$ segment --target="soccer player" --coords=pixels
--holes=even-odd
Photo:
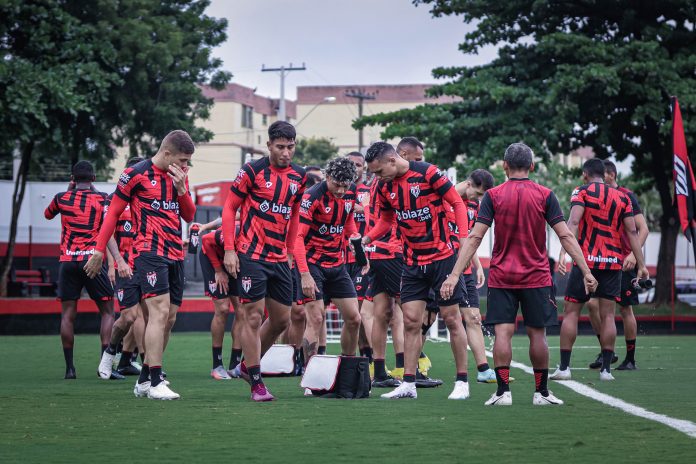
[[[615,370],[636,370],[635,355],[637,333],[637,322],[633,310],[632,305],[638,304],[638,291],[634,288],[633,283],[637,276],[636,267],[636,260],[631,249],[625,232],[621,237],[623,261],[620,298],[617,302],[619,306],[623,324],[624,335],[626,346],[626,357]],[[645,243],[649,234],[648,227],[637,197],[633,192],[626,188],[618,185],[616,164],[608,160],[604,160],[605,172],[605,183],[611,187],[616,188],[627,195],[631,201],[636,229],[638,230],[639,240],[642,248]],[[587,304],[593,328],[599,340],[601,332],[601,325],[597,298],[592,298]],[[589,365],[590,369],[599,369],[602,364],[602,356],[601,351],[594,362]],[[619,359],[613,354],[612,364]],[[564,268],[566,263],[562,263]]]
[[[181,219],[191,223],[195,214],[195,206],[189,191],[187,173],[190,160],[195,149],[193,142],[185,131],[175,130],[165,136],[156,154],[150,159],[136,164],[122,173],[98,240],[94,254],[85,267],[88,274],[92,275],[101,265],[105,241],[113,234],[118,218],[128,204],[138,229],[133,243],[134,263],[137,282],[140,288],[146,324],[144,339],[146,351],[145,361],[134,389],[135,396],[161,400],[177,400],[180,395],[171,390],[162,376],[162,357],[183,298],[184,276],[183,266],[184,254]]]
[[[488,306],[485,324],[494,326],[495,340],[493,351],[498,388],[485,405],[512,405],[512,398],[509,388],[509,371],[512,358],[511,340],[515,330],[515,320],[520,305],[530,343],[529,354],[534,370],[536,390],[533,397],[533,405],[564,404],[547,389],[548,371],[548,347],[544,328],[557,324],[556,306],[551,290],[551,279],[546,250],[546,223],[552,227],[566,250],[579,262],[586,292],[595,291],[597,283],[582,257],[582,252],[574,236],[567,227],[558,202],[552,191],[527,178],[534,165],[532,149],[522,143],[513,143],[505,151],[503,166],[508,178],[506,182],[487,191],[483,196],[476,222],[453,270],[441,288],[442,298],[450,298],[458,288],[460,274],[470,263],[485,234],[495,220],[494,243],[489,273]]]
[[[204,293],[212,299],[215,311],[211,324],[212,349],[213,365],[210,376],[217,380],[228,380],[232,378],[229,372],[224,368],[222,360],[222,350],[225,328],[230,310],[230,304],[235,315],[231,333],[233,340],[231,357],[229,370],[232,371],[241,360],[242,351],[241,346],[241,332],[243,324],[238,309],[239,303],[236,279],[225,270],[222,261],[224,257],[224,235],[221,227],[214,232],[203,235],[201,241],[202,247],[199,256],[203,277]]]
[[[267,146],[270,156],[244,164],[232,186],[223,211],[223,228],[225,239],[225,251],[224,264],[227,271],[237,279],[241,313],[245,322],[241,337],[245,360],[239,366],[240,375],[250,381],[252,401],[270,401],[274,398],[264,385],[260,370],[261,357],[288,326],[293,292],[293,281],[288,260],[288,245],[295,240],[299,223],[299,206],[305,187],[306,177],[304,169],[292,162],[295,149],[296,132],[292,125],[283,121],[277,121],[269,126]],[[241,231],[235,237],[235,215],[240,208]],[[269,317],[261,324],[265,306]]]
[[[109,340],[114,319],[113,306],[113,288],[109,280],[106,267],[100,265],[95,271],[95,279],[89,279],[82,268],[84,262],[92,253],[99,230],[102,225],[104,205],[106,201],[106,194],[95,190],[92,184],[95,179],[94,167],[87,161],[80,161],[72,167],[71,186],[67,191],[56,194],[44,213],[46,219],[50,220],[61,214],[61,251],[58,284],[58,298],[61,302],[62,310],[60,331],[66,368],[64,379],[76,379],[76,372],[73,360],[74,334],[74,323],[77,313],[77,304],[83,288],[86,288],[91,299],[95,302],[101,317],[100,337],[103,351]]]
[[[376,187],[377,207],[381,212],[380,219],[363,240],[365,245],[391,231],[394,215],[402,237],[405,262],[402,273],[400,298],[404,317],[405,361],[405,371],[402,383],[393,391],[381,396],[385,398],[416,398],[416,371],[422,346],[421,326],[426,310],[426,303],[431,289],[439,294],[441,284],[452,270],[456,259],[450,242],[444,202],[453,206],[460,235],[460,246],[466,239],[466,208],[451,182],[434,166],[423,162],[409,162],[399,156],[390,144],[376,141],[368,150],[365,158],[369,169],[379,180]],[[437,299],[441,314],[449,330],[457,373],[454,390],[448,399],[466,399],[469,395],[467,372],[466,335],[459,311],[458,302],[463,298],[462,287],[458,286],[450,296]]]
[[[583,177],[584,185],[575,189],[571,198],[571,209],[568,223],[570,231],[577,234],[584,256],[583,260],[592,272],[599,284],[593,295],[598,298],[601,323],[600,339],[602,350],[602,364],[600,372],[600,380],[607,381],[615,380],[610,371],[616,335],[616,329],[614,317],[616,301],[620,296],[623,260],[621,237],[625,234],[636,261],[638,278],[649,278],[633,216],[631,201],[626,194],[604,183],[605,168],[602,161],[596,158],[585,162],[583,166]],[[589,296],[583,291],[582,278],[576,265],[570,273],[566,290],[564,317],[561,329],[560,347],[561,361],[560,366],[550,378],[557,380],[568,380],[572,377],[569,368],[572,347],[576,338],[578,318],[583,304],[589,300]],[[564,261],[566,256],[562,253],[560,258]]]
[[[323,324],[326,303],[332,300],[339,310],[344,320],[341,336],[341,349],[343,355],[354,356],[358,345],[358,338],[361,319],[356,292],[345,264],[346,237],[357,236],[357,230],[352,213],[356,198],[354,182],[357,176],[357,169],[349,158],[341,157],[330,160],[326,168],[326,180],[314,186],[304,194],[300,210],[300,227],[294,247],[294,258],[301,277],[301,291],[305,298],[304,302],[307,319],[307,326],[303,342],[304,355],[307,362],[317,353],[320,332]]]

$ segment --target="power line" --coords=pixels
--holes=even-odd
[[[280,95],[278,115],[278,120],[282,121],[286,121],[285,94],[285,78],[288,73],[292,71],[305,71],[306,69],[304,62],[301,67],[293,67],[292,62],[288,67],[282,66],[278,68],[267,68],[262,63],[262,72],[280,72]]]
[[[368,93],[362,90],[349,90],[344,93],[346,97],[358,99],[358,118],[361,118],[363,115],[363,104],[364,100],[375,100],[376,98],[377,92]],[[358,151],[362,151],[364,145],[363,138],[363,130],[361,127],[359,130]]]

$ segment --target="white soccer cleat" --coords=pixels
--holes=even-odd
[[[164,400],[175,400],[180,398],[180,395],[172,391],[164,382],[160,382],[157,386],[149,388],[147,395],[149,399]]]
[[[550,376],[549,377],[550,380],[571,380],[571,372],[569,368],[562,370],[558,367],[555,372]]]
[[[139,398],[148,396],[148,393],[151,387],[151,382],[147,381],[143,383],[139,383],[136,381],[133,391],[134,395]]]
[[[491,396],[492,397],[483,404],[490,407],[492,405],[497,406],[508,406],[512,405],[512,397],[510,391],[506,391],[500,396],[495,393]]]
[[[229,380],[232,378],[225,369],[222,365],[215,367],[215,369],[211,370],[211,376],[213,379],[220,380]]]
[[[402,382],[399,386],[392,391],[381,395],[381,398],[390,399],[399,399],[406,398],[417,399],[417,392],[415,382]]]
[[[452,392],[448,397],[448,399],[453,400],[464,400],[470,397],[469,386],[468,382],[460,381],[456,381],[454,388]]]
[[[314,396],[312,392],[309,388],[305,388],[304,392],[304,396],[306,397],[310,397]]]
[[[541,405],[539,406],[548,405],[563,405],[564,403],[563,401],[553,395],[553,394],[550,390],[545,398],[540,392],[535,392],[533,398],[533,405]]]
[[[98,369],[98,374],[101,379],[108,380],[110,379],[113,370],[113,366],[115,355],[109,354],[105,350],[102,354],[102,357]]]
[[[611,381],[615,380],[615,379],[611,373],[605,370],[601,370],[603,371],[600,371],[600,381]]]

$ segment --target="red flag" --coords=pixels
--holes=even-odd
[[[692,228],[696,227],[696,221],[694,217],[696,197],[696,182],[687,152],[686,144],[681,114],[677,98],[672,96],[673,110],[673,154],[674,152],[673,176],[675,191],[675,200],[679,216],[682,231],[690,242],[692,239]]]

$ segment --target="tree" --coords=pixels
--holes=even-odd
[[[319,166],[323,168],[329,160],[337,156],[338,152],[338,148],[327,138],[316,138],[312,137],[307,139],[302,138],[297,141],[294,159],[295,162],[304,166],[313,165]]]
[[[90,159],[102,173],[107,169],[117,146],[128,146],[131,153],[151,154],[169,130],[177,128],[186,129],[196,141],[208,140],[213,135],[195,126],[195,119],[207,117],[211,101],[203,97],[198,84],[207,83],[218,88],[226,83],[230,74],[219,70],[222,61],[211,58],[211,49],[225,40],[226,21],[204,16],[208,0],[125,0],[121,1],[99,0],[91,2],[50,0],[35,2],[12,0],[0,3],[0,53],[0,125],[4,131],[0,146],[0,158],[21,157],[21,163],[14,190],[8,250],[0,268],[0,295],[6,294],[7,277],[12,264],[18,217],[30,168],[42,164],[42,157],[74,164],[79,159]]]
[[[620,161],[632,154],[635,177],[650,177],[659,194],[662,212],[660,222],[662,235],[657,273],[656,303],[668,302],[671,289],[671,267],[674,261],[678,227],[672,202],[670,181],[672,169],[670,95],[678,95],[686,121],[687,145],[694,147],[696,119],[687,120],[696,107],[696,55],[692,53],[696,45],[696,7],[689,0],[675,0],[667,2],[633,2],[629,0],[610,2],[539,2],[532,0],[514,0],[503,2],[480,0],[415,0],[430,5],[433,16],[461,15],[466,23],[476,22],[475,30],[467,34],[459,49],[466,53],[474,53],[487,44],[499,46],[498,57],[488,64],[474,67],[436,68],[432,75],[447,81],[428,90],[430,96],[448,95],[460,97],[460,101],[443,105],[425,105],[414,109],[364,117],[353,126],[384,125],[384,138],[408,134],[422,137],[436,150],[438,162],[450,161],[460,154],[486,164],[499,159],[508,143],[523,140],[543,158],[559,153],[567,153],[581,146],[590,146],[601,159],[613,155]]]

